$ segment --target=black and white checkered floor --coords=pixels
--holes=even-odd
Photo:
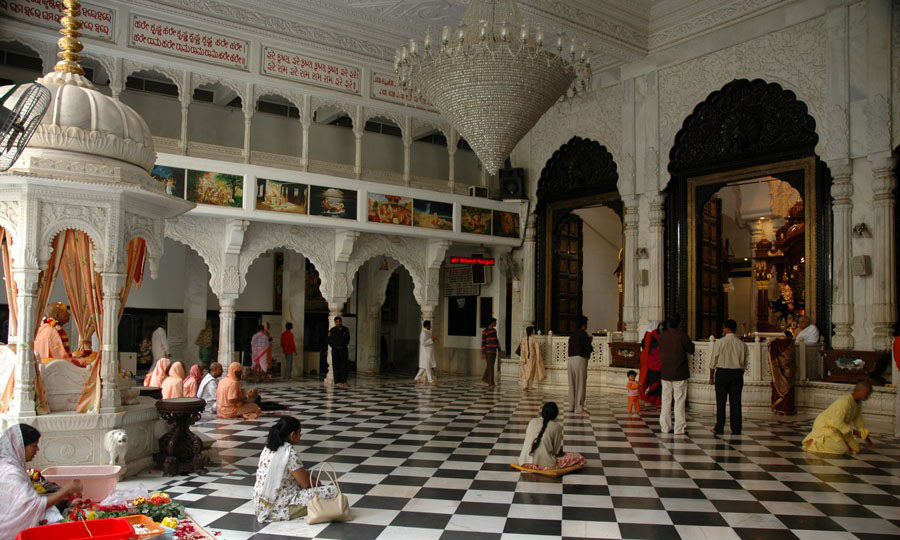
[[[304,520],[259,525],[253,513],[252,496],[256,462],[274,416],[254,421],[209,420],[194,427],[216,439],[215,446],[223,463],[205,475],[168,478],[151,475],[138,479],[149,487],[163,489],[184,503],[195,520],[229,540],[274,540],[294,538],[429,540],[588,538],[817,540],[900,538],[900,442],[878,437],[879,449],[851,458],[817,458],[798,448],[811,420],[746,419],[743,435],[715,437],[708,431],[710,419],[706,414],[689,417],[687,438],[660,434],[655,412],[628,416],[624,396],[593,396],[588,402],[591,418],[565,417],[565,450],[581,452],[590,461],[583,471],[558,479],[522,475],[508,468],[521,449],[525,428],[544,400],[566,401],[562,394],[539,392],[524,395],[515,384],[505,383],[491,391],[469,378],[444,379],[438,387],[413,386],[408,379],[360,379],[348,390],[328,390],[315,380],[273,385],[265,390],[264,398],[283,403],[304,423],[300,454],[307,467],[327,459],[340,474],[341,487],[350,500],[355,518],[352,522],[308,526]]]

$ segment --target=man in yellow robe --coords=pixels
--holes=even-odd
[[[868,382],[861,382],[856,385],[851,393],[841,397],[835,401],[815,419],[812,431],[803,441],[804,450],[816,453],[842,455],[850,453],[855,454],[860,450],[860,440],[864,441],[868,449],[873,449],[874,445],[869,437],[869,430],[864,426],[862,414],[862,403],[868,399],[872,391],[872,385]]]
[[[45,315],[37,331],[34,342],[34,349],[45,364],[56,359],[71,359],[68,337],[63,327],[69,320],[69,314],[67,306],[60,302],[49,303],[45,311]]]

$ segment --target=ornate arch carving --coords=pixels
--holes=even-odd
[[[426,292],[426,271],[425,258],[427,251],[427,245],[425,240],[402,237],[389,237],[381,235],[362,233],[356,241],[347,268],[347,276],[354,276],[361,266],[371,259],[381,255],[395,260],[409,272],[414,284],[414,296],[421,307],[424,303]]]
[[[260,99],[268,95],[278,96],[288,101],[299,110],[300,118],[303,121],[303,96],[274,87],[262,86],[255,86],[254,93],[254,108]]]
[[[129,212],[125,216],[125,230],[124,245],[126,249],[131,240],[139,237],[145,240],[147,247],[151,278],[155,279],[158,273],[159,263],[163,253],[163,244],[164,238],[162,221],[161,220]]]
[[[200,218],[188,215],[183,215],[172,221],[167,221],[165,227],[165,236],[187,246],[198,254],[205,262],[211,275],[209,283],[214,293],[219,294],[219,288],[217,278],[221,272],[222,261],[221,244],[224,231],[224,219],[206,217]]]
[[[818,142],[815,119],[810,115],[807,105],[798,99],[793,91],[784,89],[779,84],[758,79],[736,79],[711,94],[694,108],[676,135],[669,157],[669,172],[695,171],[762,159],[777,160],[789,157],[793,154],[812,153]]]
[[[617,191],[618,173],[616,164],[611,153],[599,142],[575,136],[553,153],[543,169],[537,187],[538,204],[542,205],[552,202],[608,193]]]
[[[254,104],[250,104],[246,86],[238,81],[202,74],[194,74],[191,76],[191,96],[195,90],[204,85],[220,85],[233,91],[241,98],[242,109],[246,111],[249,105],[251,111]]]
[[[128,59],[123,61],[123,74],[122,72],[123,81],[133,74],[142,71],[155,72],[165,76],[178,88],[179,97],[185,96],[186,90],[183,85],[184,74],[182,70],[140,62]],[[189,91],[193,93],[193,88]]]
[[[346,113],[352,120],[354,129],[358,127],[355,125],[357,121],[356,114],[356,107],[353,105],[335,100],[317,97],[312,98],[310,113],[314,118],[316,112],[324,106],[334,107]]]
[[[320,281],[320,290],[325,298],[331,296],[327,293],[334,276],[334,266],[332,256],[334,249],[334,232],[330,229],[294,226],[257,222],[253,222],[249,226],[245,234],[241,252],[239,272],[240,286],[242,292],[246,284],[245,278],[250,266],[260,256],[269,250],[281,248],[289,249],[298,253],[309,259],[319,273]]]

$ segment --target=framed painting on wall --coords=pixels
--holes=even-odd
[[[412,199],[407,197],[369,193],[367,197],[368,217],[368,221],[374,223],[382,223],[402,225],[412,225],[413,214]]]
[[[452,215],[453,211],[453,205],[449,203],[416,199],[413,204],[413,222],[414,226],[433,229],[446,230],[453,230],[453,225]]]
[[[518,213],[498,211],[493,211],[493,235],[508,238],[519,238],[520,230],[520,218]]]
[[[492,231],[491,227],[492,221],[492,212],[491,210],[474,207],[461,206],[461,232],[475,234],[490,235]]]
[[[155,165],[151,172],[151,176],[164,185],[167,194],[184,199],[185,197],[185,181],[186,173],[185,169],[165,166],[163,165]]]
[[[308,214],[308,199],[309,185],[261,178],[257,178],[256,209],[280,212],[303,214]]]
[[[357,215],[357,192],[354,190],[350,190],[335,188],[331,188],[320,186],[310,186],[310,198],[309,211],[310,215],[339,218],[348,219],[356,219]]]
[[[243,204],[243,186],[244,176],[238,175],[203,171],[187,170],[187,200],[198,203],[211,205],[241,208]]]

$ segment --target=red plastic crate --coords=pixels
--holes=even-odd
[[[130,523],[124,519],[116,518],[114,519],[106,519],[74,522],[30,528],[19,533],[15,540],[131,540],[134,536],[134,529]]]

